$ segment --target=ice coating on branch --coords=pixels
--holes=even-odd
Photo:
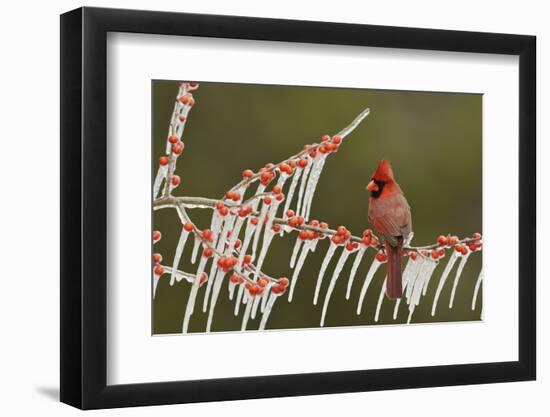
[[[274,304],[276,300],[278,297],[276,294],[270,293],[268,301],[263,313],[260,324],[259,329],[260,330],[264,330],[271,312]]]
[[[153,298],[157,297],[156,296],[156,291],[160,277],[160,275],[154,274],[153,275]]]
[[[296,240],[292,253],[290,260],[290,267],[294,269],[295,265],[298,253],[303,242],[303,241],[298,235],[296,239]]]
[[[317,279],[313,302],[314,305],[317,305],[318,298],[323,279],[324,275],[329,264],[338,246],[331,241],[328,249],[323,260],[319,274]]]
[[[374,321],[378,323],[380,310],[383,302],[385,291],[386,291],[387,277],[385,277],[380,291],[376,308],[375,313]]]
[[[462,258],[457,270],[453,284],[449,304],[449,308],[452,308],[456,292],[456,289],[458,285],[461,275],[471,253],[472,252],[468,252],[466,255],[462,256]]]
[[[373,278],[376,272],[381,264],[377,259],[374,259],[371,264],[364,281],[363,285],[361,289],[360,295],[356,312],[357,316],[361,314],[363,302],[368,289]]]
[[[288,301],[291,302],[293,297],[294,290],[296,286],[298,279],[300,273],[306,258],[306,257],[310,250],[313,244],[312,241],[306,241],[303,245],[295,267],[294,268],[293,275],[290,284],[290,288],[289,292]]]
[[[479,274],[476,282],[472,300],[471,309],[474,310],[475,310],[477,298],[481,283],[483,279],[483,268],[482,268]]]
[[[194,307],[198,290],[200,286],[200,281],[208,258],[202,256],[197,270],[188,300],[185,312],[182,328],[182,333],[187,333],[189,324],[190,318],[194,311]]]
[[[459,253],[454,250],[453,251],[440,278],[438,285],[432,305],[431,315],[435,317],[438,301],[441,293],[445,283],[454,265],[459,257]]]
[[[168,171],[168,166],[166,165],[164,166],[159,166],[154,182],[153,187],[153,200],[156,199],[159,193],[162,183],[166,176]]]
[[[259,219],[258,217],[258,222],[255,228],[254,235],[252,250],[252,259],[256,259],[256,253],[259,240],[262,228],[264,224],[264,220],[268,211],[271,205],[263,204],[261,209]]]
[[[170,281],[170,285],[173,286],[175,282],[176,274],[179,264],[186,242],[188,238],[189,234],[186,230],[182,228],[182,229],[174,257]]]
[[[306,191],[306,195],[304,199],[305,200],[304,204],[305,208],[303,209],[305,221],[309,219],[313,197],[315,193],[319,179],[325,164],[328,154],[319,153],[316,157],[308,183]]]
[[[357,250],[356,255],[352,267],[348,281],[346,293],[346,300],[349,300],[351,293],[351,291],[356,273],[365,253],[368,247],[363,245],[362,245],[358,251]]]
[[[201,239],[195,235],[193,235],[194,237],[194,241],[192,253],[191,258],[191,263],[195,264],[198,252],[198,251],[201,245]]]
[[[339,276],[348,258],[351,253],[350,251],[344,248],[341,254],[333,273],[326,293],[321,316],[320,326],[323,327],[324,325],[326,314],[332,293],[333,291]]]
[[[238,217],[236,221],[233,229],[231,232],[231,236],[229,240],[229,244],[227,249],[227,253],[229,256],[232,252],[235,246],[235,244],[239,236],[240,232],[240,231],[245,220],[245,218],[243,217]]]
[[[300,216],[303,211],[303,200],[306,183],[307,183],[309,178],[309,174],[311,170],[312,163],[312,159],[308,155],[306,158],[308,162],[307,166],[301,169],[305,172],[303,172],[300,186],[299,191],[296,212],[296,216]]]

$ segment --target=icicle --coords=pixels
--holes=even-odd
[[[255,319],[257,310],[260,303],[262,297],[261,297],[257,295],[253,298],[253,302],[251,313],[251,319]]]
[[[410,273],[410,277],[408,279],[408,284],[405,293],[405,297],[408,303],[412,295],[412,293],[417,279],[421,270],[426,262],[426,258],[420,255],[413,265]]]
[[[214,209],[214,211],[211,222],[210,229],[212,232],[212,244],[215,248],[216,247],[220,231],[221,228],[224,223],[225,217],[220,215],[218,211]]]
[[[273,238],[275,234],[271,228],[267,229],[264,232],[264,237],[262,247],[256,265],[254,279],[256,282],[261,272],[261,269]]]
[[[252,259],[256,259],[256,252],[259,239],[264,222],[265,217],[270,206],[266,204],[263,204],[261,209],[259,219],[258,217],[258,222],[255,228],[253,243],[252,252]]]
[[[410,324],[412,319],[412,318],[415,308],[415,304],[410,304],[409,307],[409,313],[406,324]]]
[[[221,285],[226,274],[226,272],[220,269],[217,274],[215,282],[213,286],[212,297],[210,301],[210,305],[208,317],[207,322],[206,333],[210,332],[211,327],[213,319],[214,312],[218,297]]]
[[[235,304],[234,311],[234,315],[237,316],[238,316],[239,312],[239,309],[242,302],[243,295],[244,289],[244,285],[242,284],[240,285],[239,285],[236,299]]]
[[[295,267],[295,263],[297,258],[297,255],[303,242],[303,241],[298,235],[296,239],[296,240],[292,253],[290,260],[290,267],[293,268]]]
[[[313,305],[317,305],[318,298],[323,279],[325,273],[329,263],[333,256],[338,246],[331,241],[328,249],[323,260],[319,274],[317,280],[313,301]]]
[[[461,276],[462,272],[467,261],[471,253],[472,252],[468,252],[467,254],[463,256],[457,270],[453,284],[450,300],[449,304],[449,308],[452,308],[455,296],[457,286]]]
[[[310,213],[313,199],[318,183],[321,174],[325,164],[328,154],[317,154],[320,155],[320,159],[318,163],[315,167],[315,169],[311,176],[312,178],[311,184],[308,185],[309,191],[305,202],[306,204],[305,214],[304,218],[308,221]]]
[[[186,230],[182,228],[182,229],[174,257],[171,275],[170,281],[170,285],[173,286],[175,282],[176,275],[179,264],[186,242],[188,238],[189,234]]]
[[[246,294],[245,297],[247,297],[247,301],[245,310],[243,315],[241,327],[241,331],[246,331],[247,323],[250,316],[251,311],[253,303],[248,297]]]
[[[241,270],[245,255],[251,240],[253,234],[255,230],[255,225],[254,225],[248,220],[246,228],[243,242],[241,246],[237,265],[236,267],[239,272]]]
[[[323,327],[324,325],[326,314],[332,293],[333,291],[339,276],[351,252],[345,248],[344,248],[342,252],[335,268],[328,287],[323,306],[321,319],[320,326]]]
[[[265,327],[268,319],[272,310],[273,306],[275,302],[278,297],[276,294],[270,293],[268,301],[263,313],[260,324],[259,329],[260,330],[265,330]]]
[[[362,244],[360,248],[357,252],[355,258],[348,281],[346,293],[346,300],[349,300],[354,279],[359,266],[368,247]]]
[[[474,310],[475,310],[476,304],[476,302],[481,283],[483,279],[483,269],[481,269],[476,282],[473,296],[472,300],[471,309]]]
[[[160,277],[160,275],[154,274],[153,275],[153,298],[157,297],[156,296],[156,291]]]
[[[374,259],[365,278],[363,285],[361,289],[359,300],[356,312],[357,315],[360,315],[361,313],[363,301],[364,299],[370,284],[377,270],[381,264],[377,259]]]
[[[273,283],[270,281],[266,286],[262,295],[261,304],[260,308],[262,313],[265,311],[265,307],[271,291],[271,287],[273,286]]]
[[[191,259],[191,263],[193,264],[196,262],[197,254],[202,242],[200,238],[195,235],[194,236],[194,242]]]
[[[308,176],[311,169],[312,164],[312,160],[308,155],[307,159],[308,163],[305,168],[302,168],[303,170],[302,178],[299,191],[297,204],[296,215],[297,216],[302,215],[299,213],[302,213],[303,199],[305,188],[306,183],[308,180]]]
[[[237,284],[233,282],[230,280],[228,280],[228,296],[230,301],[233,300],[234,295],[234,291]]]
[[[419,304],[423,289],[427,280],[429,280],[434,271],[438,264],[439,263],[428,258],[427,257],[420,270],[416,279],[413,284],[414,286],[409,304],[419,305]]]
[[[403,272],[402,279],[403,287],[403,291],[404,293],[406,289],[409,284],[409,280],[411,276],[411,272],[414,268],[417,262],[417,261],[412,259],[410,257],[405,268]],[[398,312],[401,301],[403,297],[396,299],[393,315],[393,320],[397,319]]]
[[[458,251],[453,250],[453,251],[440,278],[432,306],[431,315],[435,317],[438,302],[442,289],[455,263],[459,257]]]
[[[286,221],[287,218],[286,213],[290,206],[293,198],[295,189],[299,179],[302,173],[303,169],[296,168],[293,175],[290,187],[287,194],[285,199],[285,203],[283,213],[283,217]],[[291,230],[291,229],[288,225],[283,228],[287,230],[287,231]]]
[[[293,273],[292,279],[291,280],[288,301],[291,302],[293,297],[294,290],[296,286],[299,275],[305,261],[306,257],[309,252],[312,245],[312,241],[306,241],[303,245],[295,267]]]
[[[387,277],[386,276],[383,282],[379,296],[375,313],[374,321],[378,323],[379,317],[379,315],[383,301],[384,297],[384,294],[386,290],[387,281]]]
[[[164,166],[160,165],[158,170],[154,181],[153,190],[153,199],[156,199],[159,193],[162,183],[166,176],[168,169],[168,165],[164,165]]]
[[[191,291],[187,302],[182,329],[182,333],[187,333],[189,324],[190,318],[194,311],[194,307],[197,293],[199,288],[202,275],[208,258],[204,257],[201,257],[195,278],[191,288]]]

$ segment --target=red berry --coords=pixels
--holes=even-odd
[[[329,228],[328,227],[328,224],[325,222],[320,222],[319,227],[325,229]]]
[[[277,185],[275,185],[272,190],[274,194],[279,194],[283,191],[282,190],[281,186]]]
[[[159,159],[159,164],[162,166],[166,166],[169,162],[169,158],[166,156],[161,156]]]
[[[233,192],[231,191],[227,191],[225,195],[226,199],[231,200],[233,197]]]
[[[194,227],[193,224],[188,222],[189,223],[185,223],[183,227],[185,231],[189,232],[193,231]]]
[[[301,230],[299,233],[299,238],[302,240],[307,240],[309,235],[308,236],[308,232],[305,230]]]
[[[418,255],[418,253],[416,252],[410,252],[409,256],[410,256],[411,259],[416,260]]]
[[[371,243],[371,238],[369,236],[365,236],[364,238],[363,236],[362,242],[364,245],[369,246]]]
[[[458,241],[458,237],[456,236],[449,236],[447,240],[447,244],[450,246],[454,246],[456,245]]]
[[[344,235],[346,231],[346,228],[343,226],[338,226],[337,231],[338,235]]]
[[[172,152],[178,155],[182,153],[184,149],[184,144],[181,142],[178,143],[172,146]]]
[[[156,264],[160,263],[162,260],[162,255],[158,253],[154,253],[156,254],[153,254],[153,262]]]
[[[348,242],[345,247],[349,251],[353,251],[355,248],[355,246],[353,242]]]
[[[242,243],[240,239],[236,239],[235,243],[234,244],[234,248],[239,249]]]
[[[168,141],[172,144],[176,144],[179,140],[179,138],[175,135],[171,135],[170,137],[169,135]]]
[[[268,205],[271,204],[271,200],[272,201],[270,197],[269,196],[265,196],[263,200],[264,204]]]
[[[187,104],[189,100],[189,97],[186,95],[184,95],[180,97],[180,102],[183,104]]]
[[[281,229],[281,226],[278,224],[274,224],[272,227],[272,231],[276,233],[279,233]]]
[[[277,194],[275,197],[276,200],[280,202],[284,200],[285,197],[284,194],[280,193],[281,194]]]
[[[247,169],[245,170],[244,170],[242,174],[243,178],[249,178],[253,176],[254,174],[252,170],[248,169]]]
[[[439,237],[438,235],[437,241],[439,244],[443,246],[447,244],[448,240],[446,236],[442,235],[440,235]]]
[[[219,213],[221,216],[225,216],[229,213],[229,209],[225,206],[220,209],[219,208]]]
[[[285,213],[288,218],[290,218],[294,217],[295,213],[294,211],[289,209],[290,210],[285,211],[287,212]]]
[[[202,237],[208,241],[212,239],[212,231],[210,229],[206,229],[202,231]]]
[[[334,244],[339,244],[341,243],[341,239],[340,236],[336,235],[337,236],[333,236],[331,239]]]
[[[278,280],[279,284],[280,285],[284,287],[288,286],[289,282],[288,278],[284,277],[283,277]]]
[[[308,163],[307,159],[301,159],[298,161],[298,165],[301,169],[302,168],[306,167]]]
[[[203,272],[200,279],[199,284],[199,286],[203,286],[201,285],[208,280],[208,276],[206,272]]]
[[[180,184],[181,180],[179,176],[178,175],[174,175],[171,179],[171,182],[172,186],[176,187]]]
[[[232,198],[233,201],[235,202],[239,201],[241,197],[239,192],[234,192]]]
[[[164,274],[165,270],[163,266],[159,265],[157,265],[154,269],[154,274],[160,276],[160,275]]]
[[[439,255],[439,252],[437,250],[433,249],[430,254],[433,259],[438,259]]]
[[[194,82],[189,82],[189,86],[194,89],[198,88],[199,84],[200,83]]]
[[[263,277],[259,279],[258,284],[261,287],[265,287],[268,283],[268,279],[264,277]]]
[[[256,217],[252,217],[250,220],[250,221],[253,225],[257,225],[258,223],[258,218]]]
[[[160,240],[162,236],[160,231],[154,231],[153,234],[153,241],[156,242]]]
[[[179,115],[179,121],[183,123],[185,120],[186,119],[184,115]]]
[[[480,239],[481,238],[481,234],[476,232],[476,234],[475,232],[472,236],[472,238],[476,239]]]
[[[203,250],[203,256],[207,257],[207,258],[212,256],[213,254],[213,249],[209,247],[208,247]]]
[[[291,170],[291,167],[286,163],[283,163],[279,164],[279,170],[282,172],[286,172],[284,173],[290,174]]]
[[[195,102],[194,98],[192,97],[190,97],[188,103],[189,106],[192,107],[194,106]]]
[[[323,135],[321,138],[321,142],[325,142],[329,140],[330,138],[330,136],[328,135]]]
[[[375,257],[377,261],[381,262],[385,262],[387,260],[387,256],[382,252],[381,251],[377,253]]]
[[[245,255],[243,259],[243,264],[247,264],[250,263],[252,259],[251,255]]]
[[[230,281],[235,284],[239,282],[239,276],[236,274],[232,274],[230,277]]]
[[[332,143],[337,145],[341,143],[342,139],[341,136],[337,135],[335,135],[332,139]]]

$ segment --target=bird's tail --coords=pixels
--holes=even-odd
[[[387,263],[387,271],[386,294],[389,299],[402,298],[402,269],[401,262],[402,250],[401,245],[394,247],[386,243]]]

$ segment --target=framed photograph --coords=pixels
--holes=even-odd
[[[536,273],[535,37],[529,36],[129,10],[82,8],[61,15],[61,401],[85,409],[531,380],[536,377]]]

